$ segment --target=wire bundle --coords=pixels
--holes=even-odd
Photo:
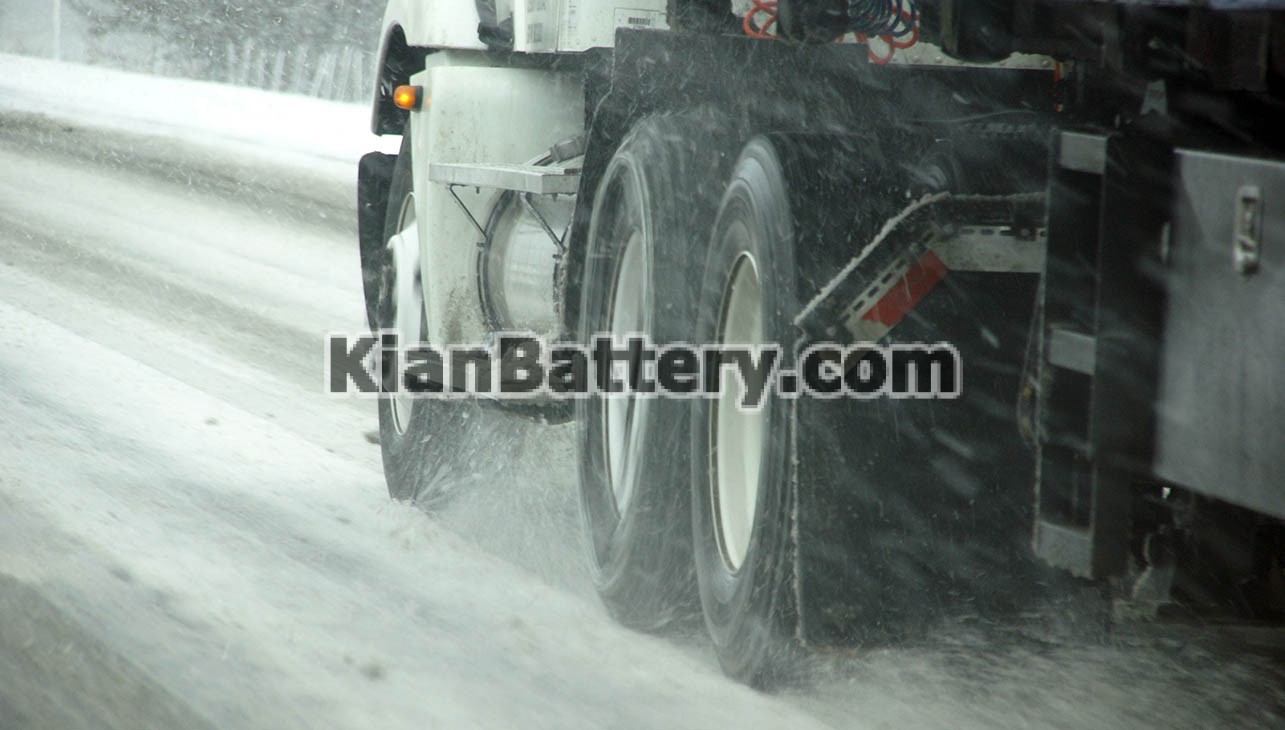
[[[848,31],[853,34],[857,42],[867,45],[869,62],[882,65],[889,62],[897,50],[909,48],[917,42],[919,33],[917,8],[914,0],[848,0]],[[777,0],[752,0],[752,6],[742,18],[742,29],[746,35],[756,38],[777,38]],[[877,37],[887,46],[887,54],[878,54],[868,40]]]
[[[773,0],[752,0],[752,6],[742,19],[742,29],[746,35],[755,38],[773,38],[777,35],[774,28],[777,19],[776,14],[777,2]],[[763,20],[758,19],[760,15],[764,16]]]
[[[867,45],[869,62],[880,65],[890,62],[897,50],[909,48],[919,40],[918,13],[913,0],[848,0],[849,26],[857,42]],[[879,54],[869,42],[870,37],[878,37],[887,47],[887,54]]]
[[[890,37],[895,40],[902,41],[916,32],[916,23],[917,11],[913,0],[848,0],[849,31],[868,37]]]

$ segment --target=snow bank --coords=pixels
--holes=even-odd
[[[397,140],[377,137],[369,132],[370,109],[367,105],[343,103],[208,82],[168,78],[0,53],[0,109],[33,112],[88,126],[172,138],[270,161],[325,167],[347,176],[354,176],[356,160],[371,149],[396,152]]]

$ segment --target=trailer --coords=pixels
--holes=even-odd
[[[961,608],[1002,611],[1044,581],[1051,567],[1103,588],[1120,617],[1181,609],[1278,621],[1285,609],[1285,141],[1285,1],[1081,2],[1050,0],[632,0],[624,6],[585,0],[390,1],[384,23],[371,129],[401,138],[400,154],[363,157],[358,182],[360,254],[370,328],[410,342],[491,347],[515,330],[566,343],[641,334],[652,344],[780,345],[779,369],[824,384],[853,374],[811,367],[810,348],[828,342],[862,353],[913,343],[948,343],[963,365],[957,398],[854,398],[780,393],[756,410],[743,408],[733,387],[713,397],[540,397],[486,400],[503,416],[575,424],[585,542],[597,591],[614,618],[649,631],[699,611],[727,674],[761,687],[783,680],[802,651],[908,640]],[[381,365],[380,436],[390,495],[427,504],[441,497],[425,466],[442,458],[423,437],[444,401],[409,394],[394,370]]]

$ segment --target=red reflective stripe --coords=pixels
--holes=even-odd
[[[863,314],[862,319],[879,323],[891,328],[897,324],[930,291],[937,285],[947,273],[947,269],[943,262],[930,250],[912,265],[900,279],[868,310]]]

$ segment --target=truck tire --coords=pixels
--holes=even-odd
[[[513,455],[524,446],[524,422],[480,398],[450,399],[396,396],[391,391],[394,368],[386,366],[381,374],[378,407],[380,441],[385,477],[390,497],[429,509],[443,507],[451,496],[468,489],[483,489],[512,479],[512,461],[496,458],[497,450]],[[404,343],[426,342],[428,334],[424,311],[418,238],[414,220],[411,133],[408,125],[392,172],[383,237],[385,244],[369,258],[378,291],[375,307],[376,330],[398,330]]]
[[[595,198],[584,260],[578,340],[587,343],[595,333],[643,332],[656,344],[692,340],[698,270],[691,262],[701,260],[726,169],[721,128],[710,114],[691,113],[651,117],[636,124],[610,161]],[[594,585],[609,611],[621,624],[651,631],[696,612],[690,534],[687,449],[689,409],[684,401],[661,398],[595,398],[577,400],[580,504]]]
[[[695,564],[704,619],[725,673],[758,688],[775,684],[792,665],[797,608],[791,577],[795,538],[791,529],[792,499],[790,487],[790,401],[770,399],[757,414],[736,411],[739,389],[729,388],[717,398],[691,401],[691,506]],[[791,366],[792,316],[798,311],[793,235],[790,229],[790,210],[778,161],[770,145],[760,138],[750,142],[740,157],[717,215],[699,296],[696,341],[706,343],[779,343],[784,346],[781,367]]]
[[[412,173],[411,132],[407,124],[391,179],[383,236],[384,246],[370,259],[378,284],[374,323],[376,331],[396,330],[403,340],[410,339],[407,330],[414,333],[413,341],[421,341],[427,336],[423,313],[422,283],[419,270]],[[381,393],[378,402],[380,445],[389,496],[397,500],[414,501],[421,497],[420,465],[423,461],[422,449],[431,401],[394,395],[395,366],[383,362],[380,377]]]
[[[891,644],[919,635],[960,608],[989,611],[1021,608],[1015,587],[1030,583],[1023,558],[1030,528],[1028,487],[1031,464],[1012,419],[1036,276],[956,271],[925,295],[887,342],[952,342],[968,366],[967,387],[957,399],[886,398],[865,402],[844,399],[770,397],[758,413],[738,410],[739,387],[692,403],[691,438],[693,546],[702,611],[723,668],[730,675],[757,687],[776,685],[796,676],[803,648]],[[876,142],[780,133],[751,140],[735,167],[715,223],[697,308],[697,342],[780,345],[780,369],[798,371],[796,346],[805,336],[795,321],[803,305],[864,245],[903,204],[908,178],[886,168]]]

